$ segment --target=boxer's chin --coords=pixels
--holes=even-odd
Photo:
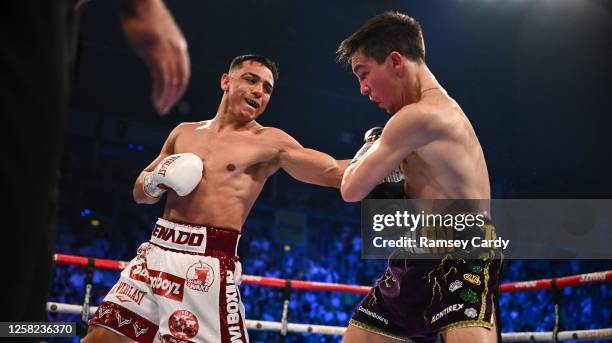
[[[383,109],[384,111],[388,113],[392,113],[390,107],[391,106],[385,105],[385,104],[381,102],[382,103],[378,103],[379,108]]]
[[[250,109],[246,109],[240,112],[240,119],[244,120],[245,121],[250,121],[255,120],[258,116],[258,115],[257,111],[251,108]]]

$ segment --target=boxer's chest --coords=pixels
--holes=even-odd
[[[203,133],[205,134],[190,135],[187,137],[180,137],[175,144],[175,152],[191,152],[201,157],[204,165],[205,173],[239,173],[248,170],[252,170],[260,165],[269,163],[274,160],[278,154],[278,149],[268,144],[258,135],[249,133],[211,134]]]

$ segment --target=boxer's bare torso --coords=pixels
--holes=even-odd
[[[404,173],[406,181],[404,187],[407,197],[414,199],[490,199],[490,189],[488,172],[482,149],[471,124],[457,103],[441,91],[437,90],[432,90],[419,101],[405,110],[417,112],[416,115],[429,116],[438,116],[443,118],[445,128],[443,133],[437,135],[436,139],[410,153],[401,163],[401,168]]]
[[[204,166],[203,179],[193,192],[184,197],[180,197],[175,193],[169,192],[163,218],[172,220],[203,224],[220,227],[241,228],[255,200],[261,191],[267,178],[279,168],[279,148],[274,141],[274,134],[258,125],[239,131],[217,132],[210,128],[209,121],[183,125],[173,145],[174,153],[189,152],[196,154],[202,159]]]
[[[139,176],[134,186],[134,199],[140,203],[154,203],[160,200],[143,192],[144,177],[153,171],[157,165],[170,155],[184,153],[196,154],[203,162],[202,179],[192,192],[182,197],[171,189],[166,192],[166,204],[163,217],[169,220],[207,226],[232,229],[240,231],[254,203],[268,178],[281,168],[297,180],[322,186],[339,187],[348,161],[337,161],[327,154],[303,147],[288,134],[279,129],[262,126],[255,121],[264,111],[271,95],[274,81],[270,70],[260,63],[245,60],[243,64],[233,69],[221,78],[221,87],[224,92],[219,109],[214,118],[210,120],[179,125],[169,135],[159,155]]]
[[[224,228],[240,229],[245,221],[251,208],[269,177],[281,168],[281,158],[287,149],[296,148],[294,140],[287,134],[276,128],[263,127],[255,122],[237,130],[229,129],[218,131],[210,121],[183,124],[176,129],[177,133],[171,145],[172,153],[192,152],[202,159],[204,167],[202,180],[192,193],[182,198],[173,192],[168,192],[163,218],[172,220]],[[322,170],[321,178],[311,181],[328,186],[337,186],[342,175],[340,169],[336,174],[332,170],[329,174],[325,175]]]

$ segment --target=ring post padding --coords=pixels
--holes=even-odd
[[[88,327],[88,321],[90,314],[90,306],[91,298],[93,283],[93,276],[95,268],[94,264],[96,259],[89,257],[87,261],[87,270],[85,280],[85,291],[82,309],[81,315],[80,332],[80,337],[82,338],[86,336]]]
[[[559,339],[558,334],[562,330],[561,313],[560,305],[561,299],[561,291],[560,287],[558,287],[556,278],[551,278],[551,287],[552,297],[554,305],[555,317],[555,325],[554,323],[552,342],[554,343],[558,343]]]
[[[281,327],[279,339],[279,343],[284,343],[288,332],[288,312],[289,306],[290,296],[292,285],[292,281],[286,278],[283,293],[283,306],[281,318]]]

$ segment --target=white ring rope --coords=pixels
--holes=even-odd
[[[612,327],[607,329],[579,330],[558,332],[558,341],[581,340],[585,341],[603,339],[612,339]],[[302,333],[308,333],[330,335],[343,335],[346,329],[345,327],[289,323],[287,325],[287,332]],[[553,332],[530,332],[502,333],[503,342],[551,341],[553,337]],[[283,328],[282,322],[278,322],[251,320],[246,320],[246,329],[272,331],[281,331]],[[82,312],[82,306],[76,305],[52,302],[47,302],[47,311],[80,315]],[[90,309],[90,313],[94,313],[98,308],[93,305]]]

